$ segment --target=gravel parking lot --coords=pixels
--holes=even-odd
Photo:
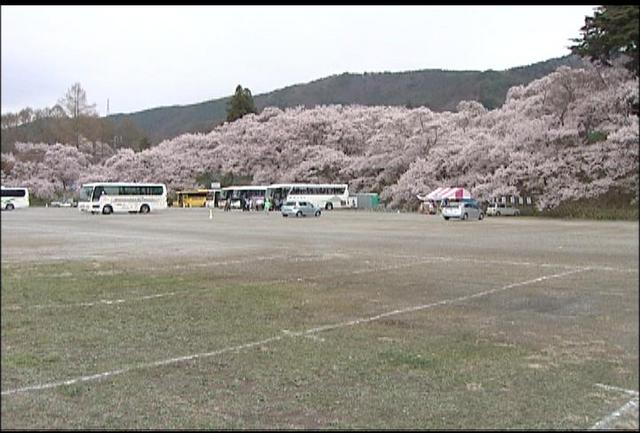
[[[2,213],[2,263],[17,261],[83,260],[91,257],[111,261],[137,260],[142,254],[148,260],[203,260],[242,255],[258,256],[276,253],[353,254],[374,252],[383,257],[404,256],[450,256],[510,262],[516,260],[563,265],[610,267],[638,269],[638,224],[627,222],[578,221],[517,217],[489,217],[482,221],[444,221],[441,217],[409,213],[405,214],[346,211],[324,212],[320,218],[283,218],[276,212],[222,212],[215,209],[212,220],[208,209],[171,209],[147,215],[130,214],[105,216],[80,214],[76,209],[31,208],[27,210]]]

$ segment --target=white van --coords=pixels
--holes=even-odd
[[[488,216],[499,216],[503,215],[510,216],[516,216],[520,215],[519,209],[511,206],[509,206],[505,203],[490,203],[487,209],[486,214]]]

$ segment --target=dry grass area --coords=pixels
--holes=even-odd
[[[173,209],[150,215],[83,216],[74,209],[31,209],[2,213],[2,428],[215,429],[346,429],[531,429],[638,428],[638,222],[560,221],[548,218],[490,218],[480,222],[447,222],[434,216],[343,211],[326,212],[319,218],[285,219],[274,213],[217,212],[211,220],[206,209]]]

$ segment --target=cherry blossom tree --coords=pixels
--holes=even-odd
[[[33,185],[34,194],[45,196],[67,191],[89,181],[150,181],[166,183],[170,189],[193,188],[203,176],[241,176],[259,184],[286,182],[347,182],[351,192],[379,192],[384,203],[391,208],[416,209],[419,204],[416,196],[441,186],[464,186],[480,200],[506,195],[532,196],[540,209],[552,208],[568,200],[594,198],[614,190],[631,194],[638,200],[638,91],[638,78],[621,67],[599,71],[592,67],[576,69],[562,67],[530,84],[511,87],[502,107],[489,111],[476,101],[462,101],[455,112],[435,113],[424,107],[410,109],[403,107],[325,105],[307,109],[300,107],[282,109],[270,107],[217,127],[207,134],[185,134],[141,151],[106,148],[102,159],[95,156],[98,143],[82,144],[78,147],[37,143],[17,143],[13,153],[2,155],[2,182]]]

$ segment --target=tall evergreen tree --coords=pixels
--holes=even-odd
[[[236,88],[235,93],[227,104],[227,121],[232,122],[240,118],[249,113],[257,113],[257,109],[250,90],[247,88],[243,88],[240,84]]]
[[[593,17],[585,16],[585,25],[581,28],[582,38],[571,39],[577,44],[570,47],[573,53],[590,58],[590,60],[604,65],[611,66],[613,60],[621,56],[625,56],[625,67],[638,75],[639,67],[639,53],[638,49],[639,39],[640,7],[635,5],[605,5],[597,8]]]

